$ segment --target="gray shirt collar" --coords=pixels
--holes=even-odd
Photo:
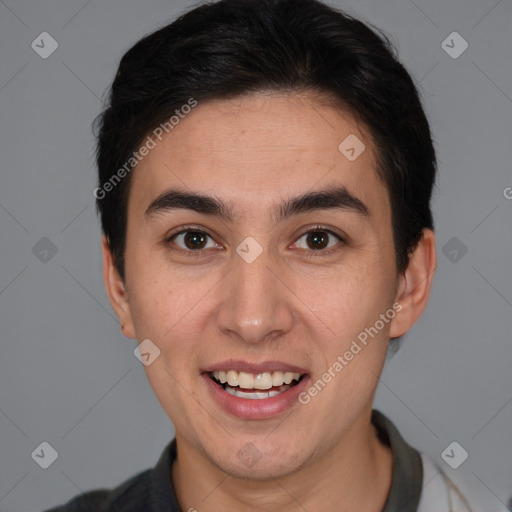
[[[383,510],[382,512],[416,512],[420,499],[423,481],[423,466],[419,452],[406,443],[406,442],[392,422],[382,413],[374,409],[372,412],[372,422],[377,429],[380,441],[391,447],[393,458],[393,467],[391,488]]]

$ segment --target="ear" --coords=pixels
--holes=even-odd
[[[408,266],[404,273],[399,276],[399,282],[395,301],[401,306],[401,309],[397,307],[397,313],[391,322],[390,335],[392,338],[401,336],[407,332],[414,324],[426,308],[437,263],[435,244],[435,236],[432,230],[424,228],[422,237],[412,254],[410,254]]]
[[[114,264],[113,256],[105,236],[102,236],[103,267],[103,278],[105,287],[112,307],[118,317],[121,324],[121,330],[126,337],[131,338],[136,338],[130,306],[126,286]]]

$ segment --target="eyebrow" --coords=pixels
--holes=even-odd
[[[367,206],[344,187],[327,187],[320,190],[305,193],[285,201],[272,209],[271,215],[275,222],[279,222],[294,215],[319,210],[341,210],[355,213],[363,217],[370,217],[370,212]],[[155,214],[178,209],[185,209],[212,216],[217,216],[227,221],[232,222],[234,218],[234,211],[231,205],[211,196],[187,191],[180,189],[170,189],[161,194],[151,202],[145,212],[145,216],[151,216]]]

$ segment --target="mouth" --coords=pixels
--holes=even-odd
[[[270,372],[264,372],[255,374],[246,372],[226,369],[227,370],[213,371],[208,373],[211,380],[228,394],[242,399],[253,400],[263,400],[276,397],[294,387],[302,381],[306,375],[296,372],[278,370]]]
[[[245,420],[262,420],[276,418],[285,413],[299,404],[299,396],[307,387],[312,379],[306,368],[293,365],[284,361],[272,360],[258,362],[230,359],[210,365],[200,371],[201,375],[213,404],[229,415]]]

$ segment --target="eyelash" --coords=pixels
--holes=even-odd
[[[180,231],[173,234],[165,238],[164,243],[167,246],[179,235],[189,232],[197,232],[205,235],[213,239],[209,234],[198,226],[188,225],[183,227]],[[305,235],[312,233],[319,232],[326,233],[335,237],[340,241],[342,246],[346,244],[346,240],[336,233],[331,230],[320,225],[311,227],[300,235],[296,240],[297,241]],[[337,245],[335,248],[315,250],[306,250],[305,256],[308,258],[312,258],[329,255],[341,249]],[[205,251],[201,249],[195,250],[187,250],[180,248],[173,249],[185,254],[188,257],[206,257]]]

